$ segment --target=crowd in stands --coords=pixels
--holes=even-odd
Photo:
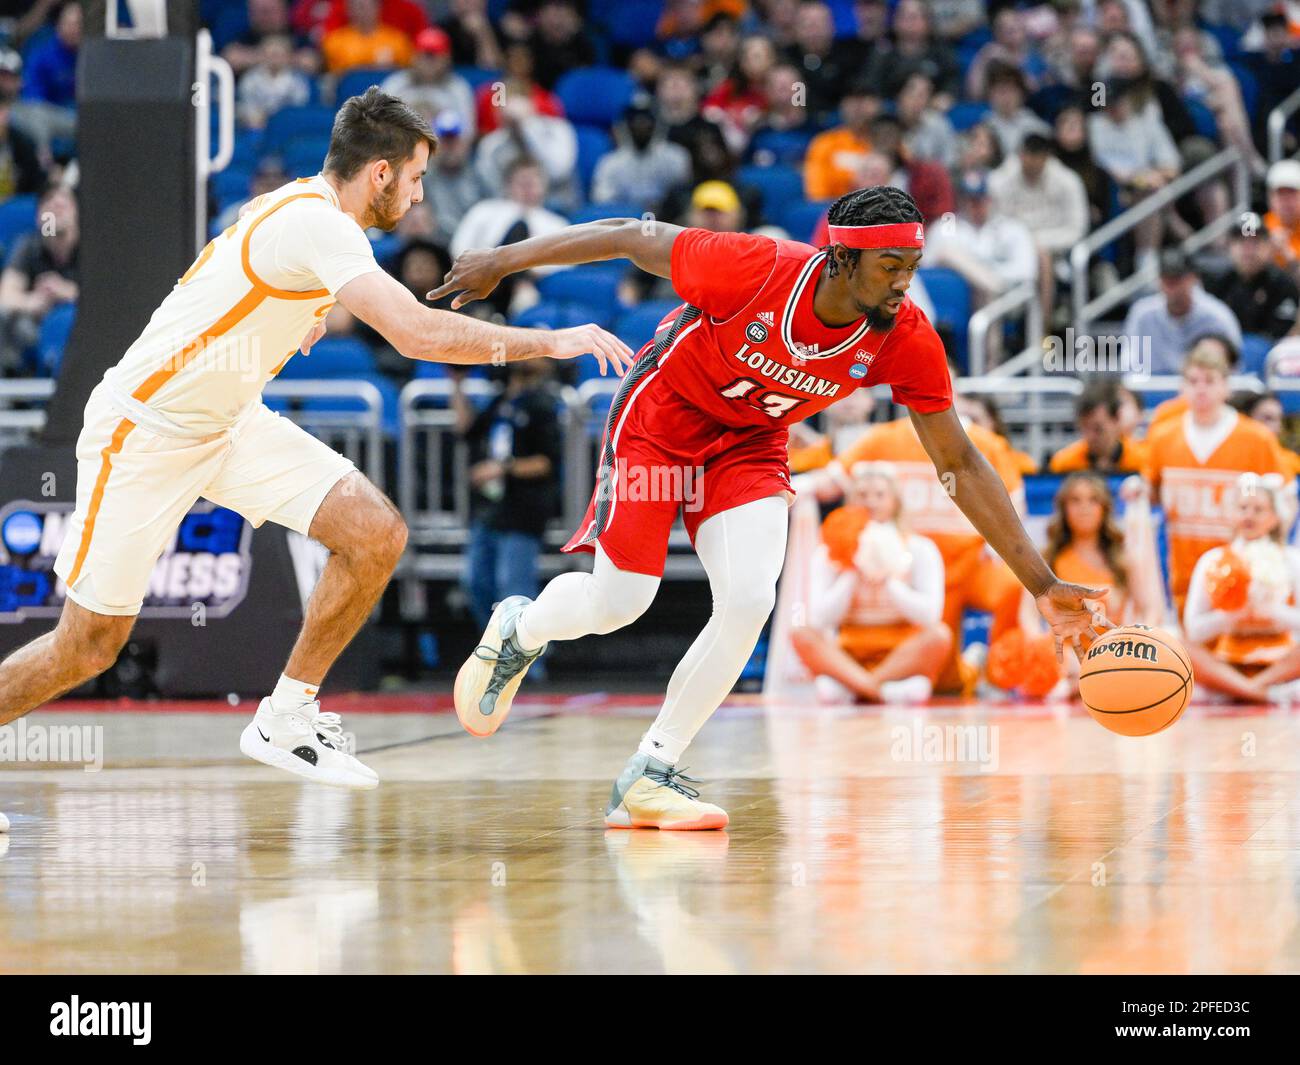
[[[1089,381],[1077,408],[1080,440],[1054,455],[1025,455],[1010,444],[993,399],[961,399],[973,436],[1014,494],[1038,470],[1070,476],[1056,501],[1050,557],[1085,578],[1114,582],[1126,617],[1154,619],[1156,597],[1134,574],[1142,531],[1117,526],[1113,478],[1130,474],[1165,511],[1174,601],[1191,593],[1198,559],[1244,535],[1231,504],[1239,475],[1277,475],[1292,484],[1300,460],[1281,446],[1282,404],[1257,393],[1243,411],[1228,406],[1229,371],[1260,372],[1266,352],[1296,333],[1300,271],[1300,159],[1269,162],[1267,115],[1299,85],[1300,6],[1290,0],[1048,0],[1040,3],[896,0],[200,0],[205,25],[238,76],[236,156],[210,183],[213,230],[229,226],[248,199],[321,167],[336,106],[375,83],[423,113],[440,138],[419,204],[393,233],[371,232],[378,260],[420,298],[464,248],[506,244],[595,217],[644,215],[718,231],[753,231],[825,245],[828,203],[861,185],[892,183],[911,193],[929,225],[926,263],[911,294],[941,329],[961,375],[969,313],[1017,286],[1032,286],[1051,329],[1071,324],[1065,261],[1072,246],[1125,209],[1139,204],[1226,147],[1237,150],[1249,174],[1252,213],[1189,257],[1179,245],[1229,210],[1236,193],[1227,174],[1175,199],[1092,260],[1094,291],[1142,269],[1153,281],[1129,302],[1121,330],[1148,342],[1151,372],[1181,375],[1184,393],[1150,415],[1120,383]],[[75,72],[82,8],[65,0],[0,1],[0,369],[9,377],[57,372],[58,347],[43,336],[76,305]],[[826,502],[850,494],[860,536],[875,521],[870,559],[915,533],[933,538],[945,571],[940,605],[928,552],[905,574],[871,563],[867,598],[821,574],[849,625],[896,607],[908,661],[945,662],[924,684],[938,690],[962,683],[961,616],[970,607],[991,613],[995,638],[1024,627],[1022,590],[933,492],[933,474],[905,420],[868,424],[870,400],[793,436],[794,469],[823,470],[818,492]],[[544,426],[526,430],[555,384],[522,371],[502,377],[500,397],[478,413],[456,392],[474,461],[471,601],[476,609],[533,580],[541,527],[517,519],[558,494],[557,451]],[[649,337],[646,312],[676,301],[669,283],[629,268],[598,265],[515,277],[467,312],[534,326],[599,321],[639,348]],[[336,306],[326,341],[364,346],[379,376],[400,385],[414,368]],[[1182,515],[1200,475],[1213,486],[1214,514]],[[897,660],[884,673],[834,681],[860,693],[900,680]],[[993,362],[1022,337],[1015,324],[989,338]],[[1292,488],[1270,495],[1279,527],[1289,527]],[[802,633],[801,653],[822,662],[837,651]],[[1177,548],[1178,522],[1216,535]],[[38,208],[61,220],[48,234],[35,226]],[[570,385],[591,370],[573,363],[559,370]],[[1232,694],[1246,689],[1199,661]],[[1284,156],[1296,154],[1294,124],[1284,137]],[[1232,624],[1206,637],[1205,647],[1234,632]]]

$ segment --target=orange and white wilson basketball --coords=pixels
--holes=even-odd
[[[1085,653],[1081,664],[1079,688],[1083,702],[1094,719],[1113,732],[1129,736],[1146,736],[1165,730],[1180,717],[1190,700],[1193,690],[1192,670],[1187,652],[1178,639],[1165,630],[1141,625],[1130,625],[1111,630],[1093,643]]]

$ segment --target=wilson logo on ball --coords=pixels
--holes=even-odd
[[[1132,641],[1116,641],[1092,646],[1086,654],[1086,659],[1090,660],[1108,654],[1118,659],[1131,658],[1152,662],[1158,661],[1156,646],[1147,642],[1136,643]]]

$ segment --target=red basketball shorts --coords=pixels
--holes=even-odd
[[[654,361],[642,360],[629,372],[612,403],[600,455],[596,487],[583,521],[564,548],[566,552],[583,550],[593,552],[596,541],[619,570],[662,577],[670,532],[679,512],[693,544],[700,524],[715,514],[772,495],[793,494],[788,465],[788,432],[785,426],[733,428],[696,409],[662,382]]]

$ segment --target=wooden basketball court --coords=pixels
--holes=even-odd
[[[865,972],[886,973],[1293,972],[1300,970],[1300,731],[1295,710],[1194,706],[1172,730],[1141,741],[1109,735],[1076,707],[946,705],[919,710],[839,709],[733,700],[710,723],[685,760],[733,820],[728,832],[668,833],[605,830],[600,817],[611,781],[656,709],[655,697],[524,695],[504,731],[484,742],[462,734],[442,695],[330,699],[384,783],[365,794],[304,785],[238,757],[236,740],[252,706],[67,704],[28,717],[26,726],[102,726],[103,770],[9,760],[0,765],[0,807],[13,821],[9,839],[0,838],[0,971],[29,973],[646,972]]]

